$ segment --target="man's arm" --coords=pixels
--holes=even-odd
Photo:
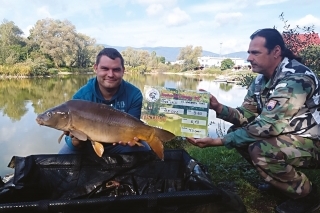
[[[248,132],[253,135],[259,137],[272,137],[277,136],[282,133],[284,129],[288,126],[290,121],[297,113],[301,109],[306,107],[305,105],[306,101],[310,94],[312,94],[315,88],[314,82],[310,77],[304,76],[294,76],[294,75],[280,81],[266,102],[264,106],[260,115],[251,123],[246,128]]]
[[[188,137],[186,138],[188,142],[192,144],[201,148],[207,147],[222,146],[223,146],[222,140],[220,138],[216,138],[216,139],[208,137],[204,138],[194,138]]]
[[[302,77],[292,76],[281,81],[278,85],[283,85],[280,87],[276,87],[266,102],[265,106],[264,106],[260,115],[252,122],[247,125],[247,126],[230,133],[225,136],[222,140],[225,146],[229,148],[241,146],[243,144],[250,143],[257,140],[259,138],[266,138],[278,136],[288,125],[293,116],[304,106],[308,96],[314,91],[315,85],[311,78],[306,76]]]
[[[255,119],[258,115],[257,103],[254,97],[254,83],[252,83],[249,88],[241,107],[234,108],[226,106],[227,105],[222,105],[221,110],[221,112],[217,111],[217,118],[219,118],[231,123],[238,127],[244,126],[246,125]]]

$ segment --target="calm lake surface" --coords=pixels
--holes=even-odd
[[[93,75],[69,75],[57,77],[28,79],[0,79],[0,143],[1,147],[0,152],[0,176],[2,177],[7,174],[13,173],[13,169],[6,167],[13,156],[20,156],[22,157],[34,154],[56,154],[64,144],[64,140],[59,144],[58,139],[62,132],[54,129],[38,125],[35,121],[37,114],[41,113],[50,108],[60,104],[70,99],[77,90],[87,82]],[[132,75],[126,74],[124,79],[139,87],[143,91],[144,85],[160,86],[174,88],[195,90],[204,89],[208,91],[215,96],[222,103],[234,107],[239,106],[242,102],[247,90],[241,86],[219,82],[213,82],[214,78],[206,76],[201,77],[197,76],[167,75]],[[219,123],[227,128],[231,125],[216,119],[214,111],[210,110],[209,117],[209,136],[216,137],[216,129]]]

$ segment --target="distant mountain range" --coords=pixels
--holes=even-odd
[[[176,61],[182,47],[142,47],[140,48],[135,48],[133,49],[146,50],[150,53],[154,51],[156,52],[157,56],[161,56],[165,57],[166,61],[171,61],[169,62]],[[246,60],[248,55],[247,52],[243,51],[239,51],[241,52],[236,52],[223,55],[222,54],[221,57],[234,58],[241,58],[245,60]],[[202,55],[202,56],[206,56],[219,57],[220,55],[221,54],[214,53],[209,51],[203,50]],[[104,45],[103,46],[107,47],[111,47],[116,49],[120,52],[121,52],[127,48],[129,47],[116,46]]]

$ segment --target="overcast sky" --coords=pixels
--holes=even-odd
[[[293,26],[297,25],[304,26],[314,25],[316,32],[320,33],[320,0],[0,0],[0,20],[13,21],[26,35],[39,19],[49,18],[70,21],[76,28],[77,32],[83,33],[97,40],[97,43],[115,46],[148,47],[166,46],[171,47],[184,47],[188,45],[199,46],[208,51],[225,54],[237,51],[247,51],[250,35],[257,29],[276,26],[276,28],[282,31],[284,25],[278,17],[283,11],[285,19]]]

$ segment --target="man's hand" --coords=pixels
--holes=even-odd
[[[72,135],[69,131],[64,131],[64,134],[70,137],[72,141],[72,145],[77,148],[81,148],[83,146],[83,142],[86,142],[81,140],[80,140]],[[113,145],[118,145],[116,144],[125,145],[123,146],[128,145],[132,147],[132,146],[136,145],[136,142],[139,142],[139,138],[135,137],[134,137],[132,141],[124,142],[120,141],[117,143],[113,143]]]
[[[214,139],[209,137],[203,138],[198,138],[186,137],[187,141],[195,146],[197,146],[201,148],[215,146],[222,146],[223,144],[221,139],[219,138]]]
[[[81,148],[84,144],[83,142],[86,142],[81,140],[80,140],[72,135],[69,131],[64,131],[64,134],[70,137],[72,142],[72,145],[77,148]]]
[[[210,95],[209,108],[214,110],[218,113],[222,113],[221,112],[223,108],[223,105],[219,103],[215,96],[214,97],[211,93]],[[202,89],[199,90],[202,91],[207,92],[206,90]]]
[[[126,142],[119,141],[118,143],[113,143],[113,145],[119,144],[124,145],[128,145],[132,147],[132,146],[136,145],[136,142],[139,142],[139,138],[135,137],[134,137],[132,141]]]

